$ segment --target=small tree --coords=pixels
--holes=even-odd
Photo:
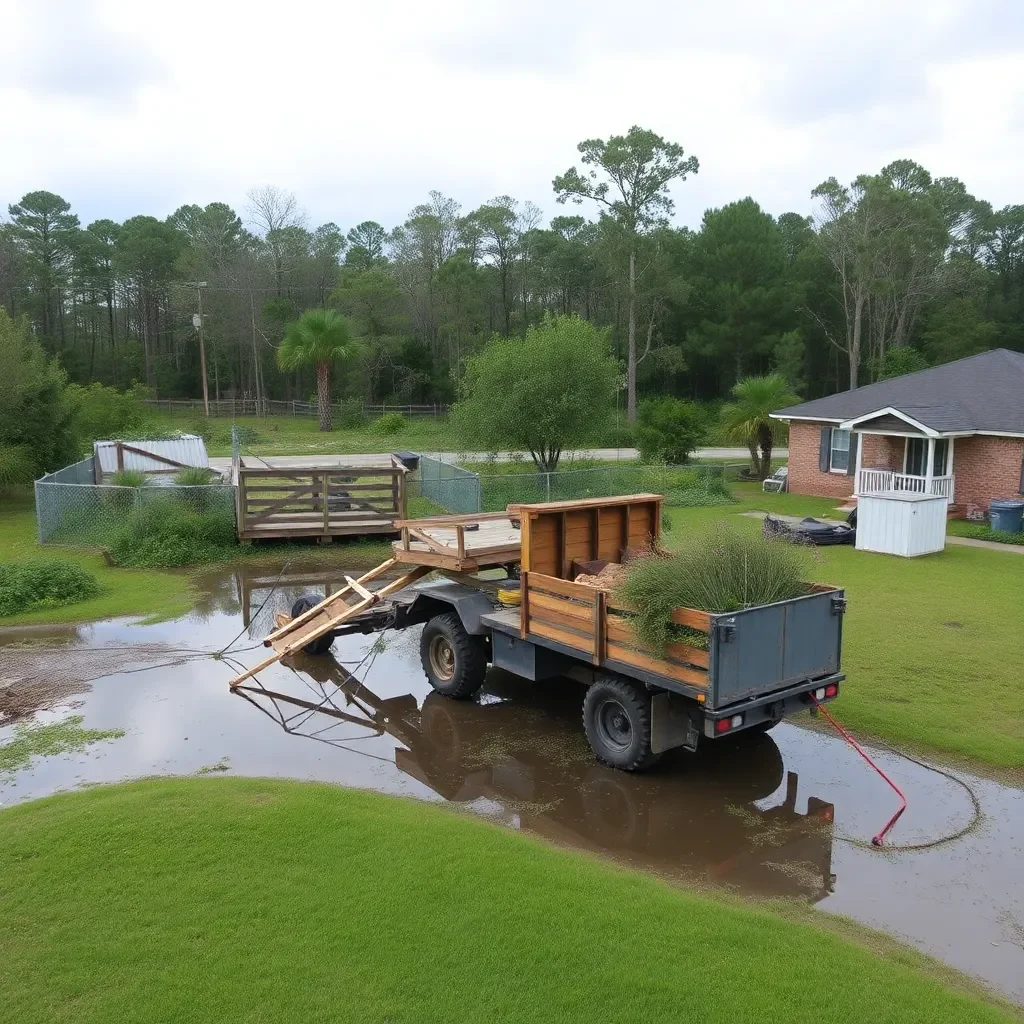
[[[494,338],[480,354],[468,360],[461,399],[454,410],[454,423],[467,443],[491,448],[529,450],[539,471],[554,471],[564,448],[590,442],[610,412],[619,372],[616,361],[610,356],[607,333],[576,316],[547,317],[538,325],[528,329],[524,338]]]
[[[300,319],[289,326],[277,352],[278,365],[284,370],[296,370],[312,365],[316,370],[319,429],[326,432],[332,429],[330,375],[332,363],[350,359],[356,350],[346,320],[333,310],[315,309],[303,314]]]
[[[664,396],[642,402],[639,407],[636,435],[638,449],[642,460],[646,462],[660,462],[672,465],[680,465],[686,462],[693,451],[701,444],[705,431],[702,415],[696,405],[670,396]]]
[[[753,474],[761,480],[770,473],[772,448],[775,442],[786,438],[786,427],[783,422],[771,418],[771,413],[799,402],[799,397],[793,393],[787,380],[778,373],[764,376],[747,377],[734,385],[731,392],[735,401],[722,409],[722,416],[726,435],[729,439],[746,444],[750,452]]]

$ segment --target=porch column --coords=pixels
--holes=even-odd
[[[953,476],[953,452],[955,439],[951,437],[948,441],[947,463],[945,469],[945,474],[950,476],[949,499],[950,503],[953,503],[955,496],[955,479]]]
[[[854,495],[859,497],[860,493],[863,446],[863,438],[858,431],[857,436],[855,467],[855,486]]]
[[[933,493],[934,464],[935,448],[935,437],[928,437],[927,458],[924,493],[929,494]]]

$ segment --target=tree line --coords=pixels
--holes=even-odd
[[[205,340],[210,397],[308,398],[317,384],[313,369],[282,368],[274,353],[294,322],[308,309],[334,309],[345,317],[358,346],[331,382],[336,395],[374,402],[449,402],[457,398],[469,361],[497,337],[523,337],[549,314],[574,315],[606,329],[621,369],[624,403],[632,416],[638,397],[666,394],[701,400],[721,399],[743,377],[777,371],[799,395],[809,398],[997,346],[1024,349],[1024,204],[995,209],[954,178],[935,177],[913,161],[900,160],[845,185],[832,177],[809,191],[812,216],[790,211],[775,218],[749,196],[706,212],[696,231],[674,224],[670,188],[700,171],[696,158],[650,131],[634,127],[624,135],[581,142],[579,164],[553,178],[554,216],[533,202],[502,195],[470,211],[437,190],[395,227],[367,220],[345,229],[331,222],[311,226],[293,194],[273,186],[255,189],[241,213],[222,203],[183,206],[164,219],[142,214],[119,223],[105,218],[83,226],[66,199],[46,191],[31,192],[8,206],[9,219],[0,226],[0,302],[12,317],[26,317],[35,336],[73,380],[127,387],[137,380],[167,398],[201,396],[199,341]]]

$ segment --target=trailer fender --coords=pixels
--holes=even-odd
[[[482,621],[483,616],[494,612],[496,606],[479,590],[467,585],[448,581],[440,581],[411,588],[396,595],[394,599],[397,615],[396,626],[400,628],[428,621],[436,615],[452,611],[457,613],[466,631],[471,635],[487,635],[491,631]]]

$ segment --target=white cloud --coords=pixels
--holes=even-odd
[[[771,211],[810,210],[810,189],[831,173],[844,180],[905,155],[919,160],[936,173],[957,175],[976,193],[999,205],[1024,200],[1018,185],[1024,135],[1024,13],[997,0],[855,0],[842,4],[810,0],[721,0],[710,6],[636,0],[626,7],[603,0],[524,0],[516,6],[484,0],[379,0],[372,4],[253,0],[244,6],[222,0],[73,0],[65,4],[0,0],[0,144],[0,202],[13,202],[31,188],[60,191],[84,219],[168,213],[182,202],[226,201],[241,210],[247,188],[269,182],[294,190],[315,221],[333,220],[345,227],[368,216],[393,225],[433,187],[457,198],[467,208],[502,192],[534,201],[552,216],[551,179],[576,160],[576,141],[642,124],[682,144],[701,159],[700,174],[675,188],[679,221],[696,226],[705,208],[751,194]]]

